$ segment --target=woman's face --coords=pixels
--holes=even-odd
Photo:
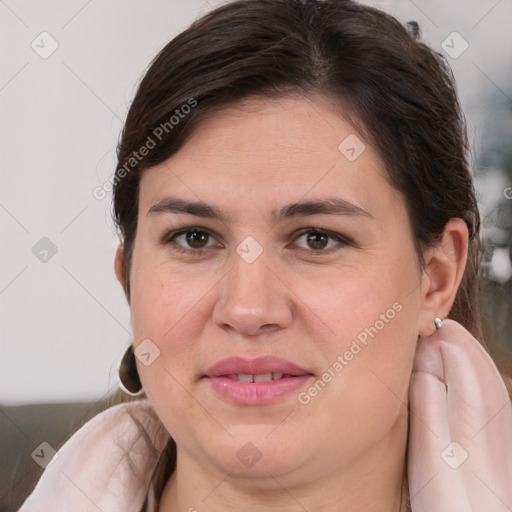
[[[368,462],[369,457],[384,459],[400,446],[405,450],[407,426],[407,397],[422,300],[421,276],[404,202],[400,194],[387,183],[382,161],[326,99],[290,97],[278,100],[248,99],[205,120],[185,145],[164,163],[144,172],[140,184],[137,231],[131,270],[131,312],[135,346],[141,346],[137,363],[142,384],[155,410],[179,447],[179,460],[225,476],[279,476],[303,481]],[[301,368],[294,372],[276,360],[255,366],[221,367],[216,377],[208,369],[223,359],[236,356],[248,361],[264,356],[279,357]],[[186,213],[170,201],[205,204]]]

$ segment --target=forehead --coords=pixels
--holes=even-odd
[[[239,155],[251,156],[258,161],[270,161],[275,156],[289,160],[298,165],[304,157],[317,158],[322,156],[336,160],[342,156],[339,146],[349,136],[361,147],[368,145],[363,138],[347,120],[343,108],[322,96],[308,96],[290,95],[273,99],[257,97],[246,98],[210,115],[200,123],[185,146],[180,150],[183,156],[196,160],[206,159],[202,156],[207,153],[210,157],[214,155],[231,160]],[[197,151],[199,147],[203,152]]]
[[[385,179],[384,165],[376,152],[343,116],[339,106],[322,97],[287,96],[277,99],[249,98],[218,111],[201,122],[184,145],[167,161],[143,172],[141,183],[141,200],[146,210],[168,191],[194,200],[213,194],[225,204],[244,201],[247,209],[258,198],[263,200],[280,197],[294,199],[304,196],[339,192],[348,196],[359,206],[365,207],[357,201],[370,202],[387,187],[387,193],[393,193]],[[368,189],[369,197],[364,198],[363,188]]]

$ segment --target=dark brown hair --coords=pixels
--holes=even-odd
[[[391,16],[373,8],[347,0],[304,1],[294,0],[237,0],[215,9],[196,21],[165,46],[155,58],[141,81],[127,117],[118,148],[118,162],[114,179],[114,217],[124,246],[123,265],[127,297],[130,301],[130,269],[137,224],[139,179],[144,170],[166,160],[180,148],[202,120],[238,100],[253,96],[276,98],[291,94],[320,95],[343,107],[346,116],[361,137],[375,148],[385,165],[390,184],[401,193],[407,206],[419,261],[423,264],[423,249],[438,243],[448,219],[462,218],[468,226],[470,240],[467,266],[449,317],[461,324],[483,344],[479,302],[479,215],[469,167],[466,129],[451,71],[442,54],[434,51],[418,39],[417,30],[407,29]],[[157,499],[175,466],[176,447],[172,438],[160,460],[154,479]],[[134,152],[154,144],[144,157],[134,157]]]

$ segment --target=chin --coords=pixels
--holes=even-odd
[[[299,439],[294,439],[289,435],[280,435],[274,430],[276,426],[262,425],[249,427],[245,424],[238,429],[234,428],[229,430],[233,437],[223,436],[222,440],[215,441],[210,438],[207,440],[209,444],[205,447],[209,457],[216,466],[222,467],[222,471],[229,472],[244,478],[269,478],[269,473],[273,476],[286,474],[303,465],[307,458],[304,450],[300,448],[302,444]],[[218,448],[214,451],[210,450],[214,444]]]

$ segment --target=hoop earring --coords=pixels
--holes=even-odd
[[[130,345],[125,352],[121,360],[118,371],[119,375],[119,388],[125,393],[130,396],[138,396],[144,393],[140,379],[138,374],[134,352],[133,345]]]
[[[442,327],[443,323],[443,320],[437,317],[434,319],[434,323],[436,330],[438,330]]]

